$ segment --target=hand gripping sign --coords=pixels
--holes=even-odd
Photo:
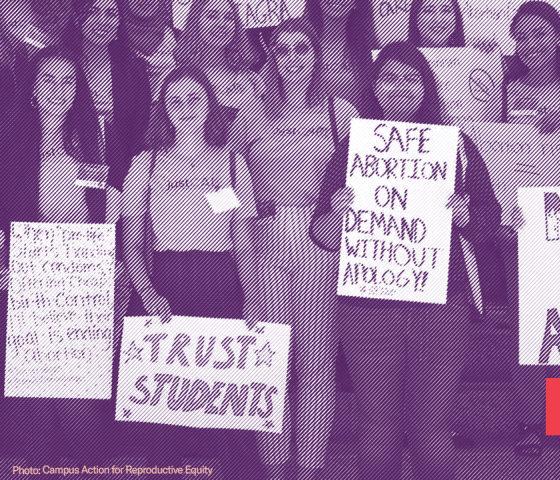
[[[352,119],[346,184],[354,189],[355,200],[344,220],[338,284],[339,295],[445,304],[446,300],[452,219],[451,210],[446,208],[448,197],[454,192],[456,163],[458,146],[458,129],[454,127],[359,119]]]
[[[170,323],[164,325],[155,317],[130,317],[125,319],[120,361],[116,411],[116,420],[157,423],[202,428],[221,428],[263,431],[280,433],[282,428],[290,339],[290,327],[286,325],[262,323],[250,332],[241,320],[188,317],[174,317]]]
[[[109,399],[111,396],[115,253],[115,225],[78,224],[13,223],[11,233],[6,365],[5,396],[14,397]]]

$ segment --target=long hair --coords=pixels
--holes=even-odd
[[[82,28],[85,22],[90,15],[90,11],[96,0],[81,0],[75,7],[75,17],[73,22],[70,22],[62,33],[62,41],[65,48],[73,53],[76,58],[81,58],[83,54],[84,37]],[[115,0],[119,14],[119,26],[117,30],[117,39],[112,41],[113,44],[117,42],[121,41],[121,37],[124,37],[124,28],[122,28],[124,21],[121,6],[121,1]]]
[[[264,95],[264,102],[267,114],[271,117],[275,117],[279,115],[285,98],[285,93],[282,80],[279,71],[275,52],[274,51],[281,35],[287,33],[300,33],[306,36],[311,44],[315,58],[313,70],[310,82],[306,93],[307,107],[314,107],[318,105],[324,100],[325,96],[322,77],[322,57],[319,39],[313,27],[309,21],[304,18],[293,18],[283,22],[273,31],[270,43],[270,56],[261,73],[266,86],[266,92]]]
[[[439,124],[444,124],[443,120],[441,102],[438,92],[437,85],[434,75],[428,63],[423,54],[419,51],[417,47],[408,42],[399,41],[388,44],[382,48],[377,58],[374,62],[370,61],[368,66],[369,74],[366,76],[370,79],[369,98],[367,105],[367,111],[366,118],[384,120],[383,112],[374,90],[383,67],[386,63],[392,60],[403,63],[417,70],[420,74],[422,78],[424,90],[424,96],[415,117],[416,123]]]
[[[175,141],[175,129],[170,120],[165,105],[165,97],[170,86],[186,78],[190,78],[203,87],[208,99],[208,113],[204,127],[204,137],[207,144],[213,147],[224,147],[227,142],[228,126],[228,110],[219,103],[213,86],[201,69],[191,66],[183,66],[172,71],[165,79],[160,92],[158,101],[154,108],[146,136],[146,149],[151,150],[164,150],[172,147]]]
[[[418,18],[420,14],[424,0],[412,0],[410,9],[409,18],[408,40],[415,46],[420,47],[421,45],[421,36],[418,24]],[[463,20],[458,0],[451,0],[456,22],[455,26],[455,30],[448,39],[446,47],[465,47],[465,40]]]
[[[510,25],[510,34],[514,36],[516,27],[523,16],[536,16],[548,22],[554,29],[557,34],[560,34],[560,15],[556,9],[548,3],[540,1],[530,1],[522,4],[518,9]],[[524,76],[529,72],[529,68],[524,64],[516,53],[514,57],[514,65],[508,79],[510,81],[518,79]],[[560,75],[560,48],[556,46],[556,53],[555,58],[557,75]]]
[[[30,64],[21,103],[18,110],[30,126],[40,124],[39,109],[32,106],[34,88],[40,71],[47,61],[55,59],[66,61],[74,67],[76,74],[76,91],[74,101],[66,115],[63,125],[63,145],[67,153],[82,162],[101,164],[103,162],[100,150],[100,130],[93,102],[84,73],[72,54],[62,47],[48,47],[39,51],[33,58]]]
[[[179,65],[189,65],[194,66],[199,64],[202,51],[203,44],[200,33],[200,21],[209,0],[193,0],[176,51],[175,56]],[[235,30],[233,38],[231,42],[226,48],[226,54],[227,64],[230,70],[234,72],[240,72],[246,70],[258,60],[258,53],[249,40],[241,21],[237,6],[232,0],[225,0],[231,8],[234,14]]]

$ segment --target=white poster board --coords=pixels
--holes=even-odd
[[[233,0],[237,6],[241,21],[245,28],[260,28],[277,26],[281,22],[290,18],[297,18],[303,15],[305,7],[305,0]],[[173,0],[172,9],[174,27],[183,30],[185,22],[189,12],[192,0]]]
[[[281,433],[282,427],[290,342],[290,329],[288,325],[260,323],[254,331],[249,331],[242,320],[189,317],[174,317],[170,323],[162,324],[158,318],[146,317],[125,317],[120,361],[115,420],[167,424],[203,428],[241,429]]]
[[[484,39],[497,41],[504,55],[512,55],[515,51],[515,44],[510,35],[510,25],[518,7],[527,0],[459,0],[461,10],[463,18],[465,36],[468,46],[475,40]],[[411,0],[374,0],[374,23],[376,27],[376,33],[382,46],[393,41],[406,40],[408,36],[408,25]],[[547,2],[560,11],[560,0],[548,0]]]
[[[5,395],[11,397],[110,399],[111,395],[113,318],[114,312],[115,225],[76,224],[12,223],[11,234],[5,389]]]
[[[513,209],[517,202],[517,187],[534,187],[552,185],[560,185],[560,168],[555,160],[560,150],[560,144],[556,135],[540,135],[536,128],[530,125],[495,123],[475,123],[463,125],[462,129],[475,143],[488,169],[495,195],[502,208],[502,225],[513,225],[512,216]]]
[[[422,48],[421,51],[430,65],[436,79],[447,123],[453,125],[461,125],[466,122],[498,122],[501,116],[502,102],[502,89],[503,73],[501,65],[501,59],[498,53],[486,54],[472,48]],[[372,50],[372,57],[374,61],[379,54],[379,50]]]
[[[344,219],[338,283],[338,295],[444,304],[447,299],[447,286],[452,220],[451,210],[446,208],[449,196],[454,192],[458,134],[456,127],[357,119],[352,119],[346,184],[354,189],[355,199],[351,209]]]
[[[520,304],[519,363],[523,365],[534,365],[541,364],[560,365],[560,191],[560,187],[544,187],[542,188],[520,188],[518,200],[526,223],[518,233],[519,249],[519,299]]]

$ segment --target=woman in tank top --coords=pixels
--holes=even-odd
[[[250,176],[244,158],[226,149],[228,120],[207,78],[197,68],[176,69],[165,79],[148,136],[148,150],[135,157],[124,187],[124,223],[125,257],[132,280],[148,315],[159,316],[162,322],[170,322],[172,315],[240,319],[252,309],[254,302],[251,297],[256,279],[249,225],[249,220],[256,215]],[[184,457],[220,457],[225,478],[255,478],[258,465],[255,439],[253,432],[228,430],[206,430],[154,424],[150,430],[154,462],[168,460],[178,466]],[[233,186],[241,207],[215,214],[205,195]],[[201,450],[202,438],[209,435],[213,438],[208,451]],[[146,232],[153,232],[153,243]]]
[[[104,223],[106,219],[106,205],[110,197],[104,189],[80,187],[77,182],[81,164],[92,164],[101,168],[102,158],[99,148],[99,127],[84,75],[71,55],[57,48],[47,47],[39,52],[30,67],[25,89],[27,101],[20,104],[10,123],[4,125],[0,145],[3,162],[0,201],[0,229],[5,240],[3,259],[8,260],[10,222],[78,223]],[[58,464],[61,452],[55,449],[61,444],[60,437],[53,436],[58,419],[71,450],[64,454],[80,464],[102,464],[112,452],[103,448],[110,442],[102,440],[106,435],[107,418],[103,414],[107,401],[100,400],[44,398],[6,398],[4,402],[9,417],[10,453],[29,460],[31,465]],[[6,304],[2,308],[5,320]],[[7,331],[4,323],[2,331]]]
[[[351,118],[358,116],[356,110],[344,100],[327,96],[323,90],[321,49],[318,39],[311,25],[305,19],[291,19],[279,25],[271,37],[271,54],[265,80],[267,91],[264,98],[264,107],[239,118],[232,142],[247,155],[260,217],[257,222],[255,236],[258,246],[260,287],[268,321],[292,325],[297,383],[297,410],[293,412],[297,420],[298,479],[312,478],[316,471],[324,466],[326,449],[334,411],[334,358],[336,351],[332,329],[335,294],[336,256],[322,251],[309,240],[307,232],[325,167],[339,139],[348,136]],[[283,434],[258,434],[261,456],[271,479],[285,478],[290,446],[290,402],[287,402]]]
[[[194,0],[185,24],[185,28],[177,49],[177,59],[179,64],[196,66],[202,69],[211,81],[220,102],[225,106],[239,110],[253,107],[263,94],[264,86],[258,74],[249,70],[257,55],[255,50],[249,41],[243,27],[235,4],[230,0]]]

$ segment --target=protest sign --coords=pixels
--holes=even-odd
[[[503,55],[512,55],[515,51],[515,45],[510,33],[510,25],[518,7],[527,0],[506,0],[502,1],[488,0],[459,0],[460,9],[462,14],[464,31],[468,46],[479,40],[493,40],[497,42]],[[411,0],[374,0],[373,7],[373,21],[376,28],[376,35],[381,46],[394,41],[404,40],[408,39],[409,15]],[[560,10],[560,0],[549,0],[548,3]]]
[[[233,0],[237,7],[242,23],[245,28],[256,28],[273,27],[290,18],[302,17],[305,7],[305,0]],[[192,0],[174,0],[172,7],[174,27],[183,30],[185,27],[185,23],[190,7]]]
[[[449,256],[452,221],[452,211],[446,208],[449,196],[454,192],[458,134],[456,127],[357,119],[352,119],[346,184],[354,190],[355,200],[344,220],[337,294],[341,295],[446,304]]]
[[[77,224],[12,223],[11,231],[5,395],[11,397],[110,399],[111,394],[115,251],[115,225]]]
[[[125,319],[120,361],[115,420],[157,423],[193,427],[253,430],[280,433],[282,428],[291,328],[287,325],[260,323],[254,331],[249,331],[242,320],[189,317],[174,317],[170,323],[162,324],[158,318],[146,317],[130,317]]]
[[[523,365],[552,364],[560,366],[560,187],[541,187],[537,188],[520,188],[518,199],[526,223],[518,232],[519,250],[519,306],[520,310],[519,353],[519,363]]]
[[[461,125],[465,122],[481,121],[490,122],[500,121],[502,105],[502,87],[503,75],[500,56],[496,53],[492,54],[485,54],[470,48],[422,48],[421,51],[430,65],[438,85],[438,89],[443,105],[447,123],[454,125]],[[372,57],[374,61],[377,57],[380,50],[372,50]]]
[[[560,179],[559,170],[551,159],[560,149],[556,136],[540,135],[535,127],[530,125],[495,123],[475,123],[463,125],[462,129],[473,140],[482,156],[489,172],[494,192],[502,208],[502,225],[513,225],[513,210],[517,203],[517,187],[532,187],[552,185],[560,185]]]

